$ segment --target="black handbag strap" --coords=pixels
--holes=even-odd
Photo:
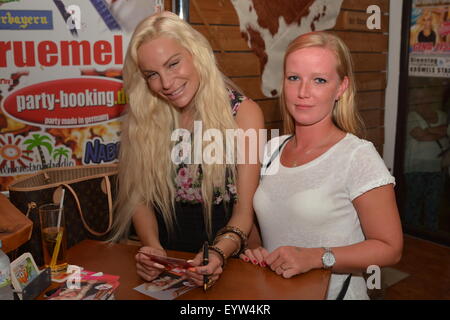
[[[337,300],[343,300],[347,292],[350,282],[352,275],[353,274],[349,274],[349,275],[346,279],[343,284],[343,286],[340,291],[336,299]]]
[[[291,135],[283,141],[280,145],[271,156],[268,162],[262,166],[262,168],[261,172],[263,172],[265,173],[273,161],[279,154],[284,145],[295,135]]]

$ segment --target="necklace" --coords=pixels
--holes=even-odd
[[[317,146],[316,146],[305,151],[302,150],[302,151],[305,155],[309,155],[310,154],[314,151],[323,147],[327,145],[335,135],[336,133],[337,132],[333,130],[325,139],[325,142],[322,143]],[[296,167],[300,165],[297,161],[297,158],[295,158],[293,163],[293,167]],[[297,140],[295,135],[294,137],[294,142],[296,148],[297,146]]]

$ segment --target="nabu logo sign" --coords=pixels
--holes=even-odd
[[[85,146],[85,149],[83,163],[85,164],[89,164],[93,163],[97,164],[102,163],[108,163],[113,161],[117,159],[119,154],[120,142],[102,143],[104,142],[100,139],[97,138],[92,141],[88,141]]]

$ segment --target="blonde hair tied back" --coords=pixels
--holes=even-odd
[[[286,58],[293,52],[304,48],[315,47],[319,47],[328,49],[332,51],[336,57],[337,63],[337,72],[341,79],[348,78],[348,87],[340,99],[336,103],[333,110],[332,117],[333,121],[338,128],[346,132],[348,132],[360,137],[364,137],[363,128],[363,123],[357,110],[355,100],[356,88],[353,70],[353,63],[350,51],[343,41],[338,37],[330,33],[322,31],[318,31],[301,35],[292,41],[287,48],[284,59],[283,73],[286,65]],[[293,134],[295,131],[295,124],[294,120],[288,111],[285,105],[284,90],[282,85],[282,91],[280,97],[280,104],[283,120],[284,134]]]

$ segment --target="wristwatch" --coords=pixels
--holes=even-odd
[[[334,265],[336,261],[335,257],[331,249],[331,248],[326,247],[322,248],[326,251],[324,253],[322,256],[322,260],[323,268],[326,269],[331,269]]]

